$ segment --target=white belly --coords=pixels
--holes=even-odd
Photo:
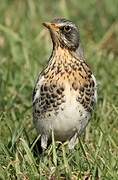
[[[64,140],[66,139],[73,136],[77,131],[79,135],[83,130],[86,125],[87,125],[88,121],[89,117],[90,119],[90,114],[84,110],[84,109],[81,104],[79,104],[76,100],[76,98],[71,96],[71,98],[68,98],[68,99],[64,105],[63,108],[64,110],[62,111],[61,109],[60,111],[56,118],[52,120],[52,124],[55,134],[56,137],[62,140],[63,138]]]
[[[78,134],[82,134],[81,133],[86,126],[90,117],[90,113],[86,112],[83,106],[76,101],[76,97],[77,97],[75,93],[77,92],[73,91],[70,91],[70,88],[67,88],[65,94],[66,94],[65,99],[66,101],[60,107],[58,114],[56,116],[55,112],[51,112],[51,116],[43,119],[41,119],[38,121],[37,130],[39,130],[39,133],[43,134],[45,130],[45,132],[47,132],[52,129],[54,130],[54,132],[56,140],[64,141],[71,137],[76,133],[74,132],[78,132]],[[40,126],[40,130],[39,128]]]

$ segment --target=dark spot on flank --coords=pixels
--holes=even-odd
[[[83,78],[84,78],[82,74],[80,72],[79,75]]]
[[[64,87],[61,87],[60,90],[63,91],[64,91]]]
[[[55,103],[57,102],[53,103],[53,107],[57,107],[57,103]]]
[[[84,99],[81,99],[81,103],[83,106],[85,102]]]
[[[52,79],[50,79],[50,84],[52,84]]]
[[[65,65],[64,68],[67,73],[69,72],[69,70],[68,66]]]
[[[56,98],[57,96],[58,95],[53,93],[51,94],[52,98]]]
[[[85,88],[88,88],[88,84],[84,83],[86,84],[84,84]]]
[[[80,86],[79,90],[83,92],[84,92],[84,87],[82,86]]]
[[[50,103],[54,103],[56,101],[54,99],[50,99]]]
[[[89,92],[90,94],[90,90],[92,89],[88,88],[87,87],[86,92]]]
[[[47,106],[46,103],[43,107],[44,110],[47,110]]]
[[[55,109],[55,113],[53,113],[57,116],[58,113],[58,109]]]
[[[59,94],[62,94],[62,90],[61,89],[57,89],[57,91],[55,91]]]
[[[89,68],[88,73],[90,73],[92,76],[92,73],[90,69]]]
[[[45,101],[41,101],[41,105],[44,105],[45,103]]]
[[[82,111],[80,114],[80,117],[82,117],[83,113],[82,115]]]
[[[75,72],[77,70],[77,66],[73,64],[71,67]]]
[[[61,76],[64,76],[62,75],[66,73],[62,72],[61,72]]]
[[[87,107],[87,111],[91,112],[92,110],[92,108],[91,107]]]
[[[49,89],[50,92],[53,92],[53,88],[54,89],[52,85],[51,85]]]
[[[38,103],[39,101],[39,99],[36,99],[33,103],[33,105]]]
[[[56,88],[56,84],[53,84],[52,87],[55,88]]]
[[[55,73],[56,75],[61,72],[61,69],[59,65],[57,68],[57,71]]]
[[[90,96],[90,91],[86,91],[85,94],[89,96]]]
[[[46,96],[49,100],[51,97],[52,96],[48,93],[46,93]]]
[[[89,97],[85,96],[86,101],[89,101],[91,99]]]
[[[91,74],[88,74],[88,78],[91,78]]]
[[[78,87],[77,83],[73,82],[72,85],[72,86],[75,91],[79,88]]]
[[[45,101],[47,105],[51,105],[50,104],[49,100],[46,99]]]
[[[41,91],[43,91],[43,84],[41,87]]]
[[[93,106],[95,103],[96,102],[92,100],[91,102],[91,106]]]
[[[53,108],[48,108],[48,112],[49,110],[51,113],[52,109]]]
[[[65,99],[62,99],[61,102],[64,103],[65,101]]]
[[[94,81],[92,79],[91,84],[93,88],[95,85]]]
[[[61,101],[57,101],[57,105],[61,105]]]
[[[41,101],[45,99],[44,98],[42,95],[40,99]]]
[[[65,96],[65,94],[63,94],[62,93],[61,98],[64,98]]]
[[[82,68],[80,67],[77,69],[80,71],[82,71]]]
[[[67,73],[67,79],[69,79],[69,75]]]
[[[74,80],[77,81],[77,79],[78,78],[74,77]]]
[[[55,106],[54,109],[56,111],[60,110],[59,109],[59,106]]]
[[[81,97],[78,96],[76,99],[79,103],[81,101]]]
[[[46,86],[44,86],[44,91],[47,91],[48,89],[48,87]]]
[[[45,94],[42,90],[40,94],[42,96],[44,96]]]
[[[80,91],[79,92],[81,96],[81,98],[84,94],[84,92]]]
[[[39,110],[35,110],[36,113],[40,113],[40,111]]]

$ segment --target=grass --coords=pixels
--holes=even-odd
[[[85,2],[81,0],[71,0],[67,1],[63,0],[58,1],[26,0],[16,1],[18,0],[1,0],[0,5],[0,179],[32,179],[74,179],[95,179],[116,180],[118,176],[118,90],[118,34],[117,30],[118,26],[117,19],[117,14],[118,0],[103,0],[105,1],[89,0]],[[74,151],[69,152],[67,146],[63,144],[57,149],[58,142],[52,144],[47,150],[43,156],[34,156],[30,145],[36,136],[36,132],[32,123],[32,100],[31,102],[32,91],[37,75],[45,65],[51,52],[51,42],[48,34],[41,25],[42,21],[52,20],[55,16],[59,16],[66,17],[72,20],[80,26],[81,39],[85,52],[87,58],[87,62],[91,67],[97,79],[98,85],[98,101],[96,109],[91,120],[89,130],[86,131],[86,139],[83,135],[79,140],[79,142]]]

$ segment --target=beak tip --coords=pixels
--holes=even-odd
[[[49,29],[49,23],[45,22],[43,22],[42,25]]]
[[[45,26],[45,22],[43,22],[42,25]]]

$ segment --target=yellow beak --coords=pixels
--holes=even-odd
[[[59,28],[59,26],[57,24],[48,22],[43,22],[45,23],[42,23],[45,27],[52,30],[56,30],[56,32]]]

